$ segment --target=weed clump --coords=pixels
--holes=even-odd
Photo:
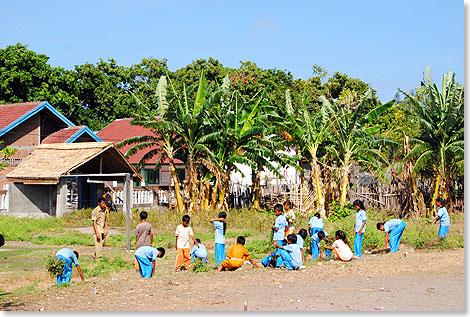
[[[198,260],[194,261],[191,267],[193,273],[207,272],[209,271],[209,267],[208,267],[207,263],[202,262],[199,258]]]
[[[59,260],[54,257],[50,255],[45,258],[45,265],[48,272],[50,273],[51,277],[53,277],[62,274],[64,271],[64,266],[65,262],[63,260]]]

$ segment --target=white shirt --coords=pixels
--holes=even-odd
[[[190,236],[194,236],[194,234],[191,227],[189,226],[185,227],[181,224],[177,226],[175,233],[176,236],[178,236],[177,241],[177,248],[190,248]]]
[[[340,258],[344,261],[350,261],[352,258],[353,254],[350,248],[344,241],[339,239],[334,242],[332,246],[337,251]]]

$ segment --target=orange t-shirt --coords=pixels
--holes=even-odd
[[[241,259],[245,260],[246,259],[251,259],[251,258],[248,251],[244,246],[240,244],[235,244],[237,245],[232,246],[228,253],[227,252],[227,257],[232,258]]]

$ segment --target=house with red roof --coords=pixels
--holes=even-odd
[[[98,136],[86,126],[77,126],[46,101],[31,102],[8,104],[0,104],[0,139],[3,143],[0,145],[0,149],[9,146],[16,149],[16,153],[12,156],[2,160],[7,163],[11,166],[1,171],[0,172],[0,189],[7,183],[5,175],[9,173],[34,151],[39,144],[62,143],[89,142],[103,142]]]
[[[116,144],[128,138],[137,136],[154,135],[154,133],[149,129],[139,126],[129,124],[134,119],[128,118],[124,119],[119,119],[110,124],[97,133],[98,137],[105,142],[112,142]],[[160,189],[167,190],[170,182],[170,173],[168,160],[163,160],[158,168],[155,167],[159,155],[157,155],[147,161],[139,171],[139,173],[143,176],[143,180],[139,184],[135,184],[136,186],[157,187],[156,190]],[[156,146],[140,150],[132,156],[127,157],[130,163],[137,167],[141,159],[149,150],[159,148]],[[184,162],[178,159],[175,159],[175,164],[180,182],[181,184],[186,177],[186,167]],[[133,146],[127,145],[119,149],[125,155],[128,150]]]

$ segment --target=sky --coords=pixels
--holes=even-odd
[[[426,66],[430,66],[433,82],[441,83],[443,74],[450,70],[456,73],[457,82],[464,83],[464,2],[453,0],[344,1],[340,0],[319,1],[209,0],[180,1],[176,0],[86,0],[74,1],[52,0],[0,0],[0,49],[20,42],[33,51],[49,56],[50,65],[71,69],[76,65],[97,62],[101,59],[113,58],[121,65],[128,66],[139,63],[143,58],[167,59],[170,70],[174,71],[198,59],[213,57],[227,67],[238,68],[241,61],[252,61],[262,68],[270,68],[290,71],[295,78],[307,79],[313,76],[312,66],[316,64],[326,68],[330,77],[335,72],[341,72],[370,84],[383,103],[393,99],[398,88],[409,92],[420,84]]]

